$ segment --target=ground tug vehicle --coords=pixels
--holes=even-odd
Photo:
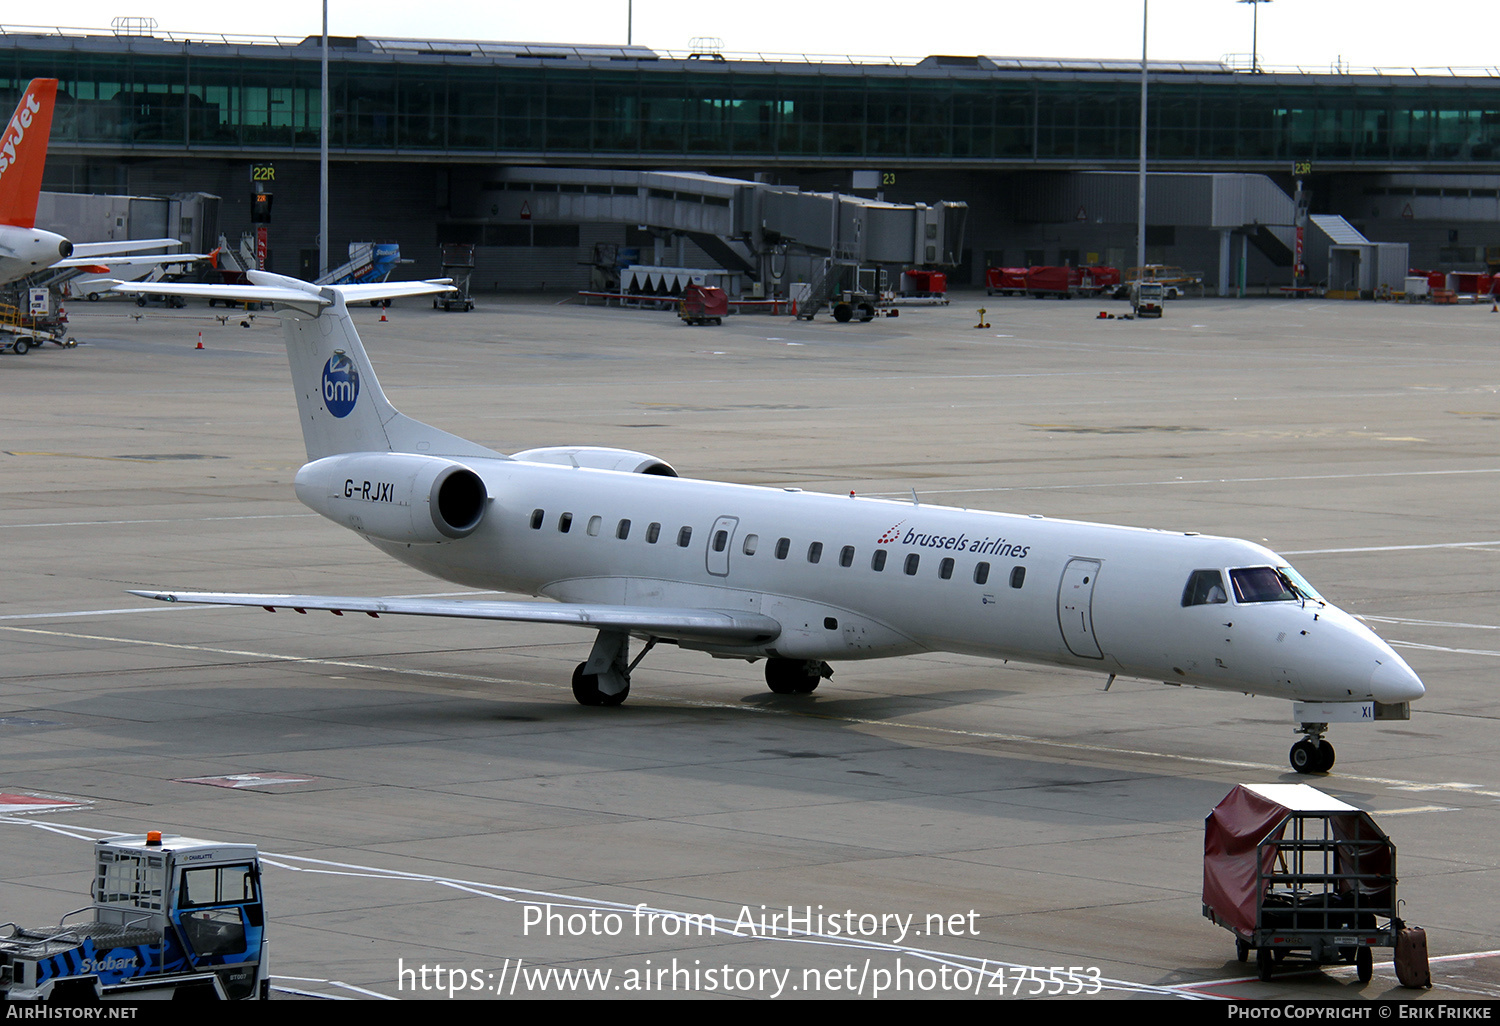
[[[266,999],[270,990],[258,851],[254,845],[217,842],[151,833],[108,838],[96,842],[93,904],[67,913],[54,927],[26,928],[0,923],[0,1000],[27,1000],[72,1005],[108,1000],[173,999]],[[92,919],[77,918],[92,911]]]

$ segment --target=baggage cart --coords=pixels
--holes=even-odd
[[[1395,947],[1397,937],[1395,847],[1368,814],[1305,784],[1240,785],[1215,808],[1206,820],[1202,915],[1234,934],[1237,957],[1245,962],[1253,949],[1259,978],[1267,981],[1284,962],[1306,965],[1353,964],[1362,983],[1372,979],[1374,947]]]
[[[683,291],[681,300],[678,306],[678,316],[689,325],[722,324],[722,318],[728,314],[728,302],[727,295],[722,289],[712,286],[692,284],[687,286]]]

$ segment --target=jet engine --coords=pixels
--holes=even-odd
[[[593,469],[674,477],[679,476],[675,469],[663,460],[642,452],[608,447],[557,446],[531,449],[512,454],[514,460]]]
[[[323,516],[360,533],[391,542],[434,544],[464,538],[478,529],[489,499],[483,479],[468,466],[437,456],[378,452],[346,454],[326,457],[304,465],[295,476],[295,491],[300,501]]]

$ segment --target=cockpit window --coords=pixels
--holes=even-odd
[[[1224,587],[1222,575],[1218,569],[1196,570],[1191,574],[1184,591],[1182,602],[1183,607],[1198,605],[1227,603],[1228,597]]]
[[[1231,568],[1230,573],[1236,601],[1240,603],[1252,603],[1282,601],[1297,601],[1300,597],[1287,579],[1273,567]]]
[[[1289,566],[1283,566],[1278,568],[1282,576],[1287,579],[1296,592],[1310,600],[1321,603],[1326,602],[1323,598],[1296,570]]]

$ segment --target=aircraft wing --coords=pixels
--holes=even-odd
[[[577,605],[531,602],[404,598],[378,598],[310,595],[132,591],[133,595],[168,602],[259,606],[270,611],[289,609],[304,613],[307,609],[328,610],[340,615],[345,612],[361,612],[371,615],[416,615],[570,625],[600,630],[616,629],[652,636],[733,643],[770,641],[781,633],[781,625],[772,618],[755,613],[728,610],[667,608],[617,605]]]
[[[180,247],[184,244],[180,240],[172,238],[159,238],[155,239],[129,240],[89,243],[73,243],[73,255],[80,258],[85,258],[116,254],[135,253],[158,248]]]
[[[189,263],[209,258],[207,254],[189,253],[175,254],[124,254],[117,256],[100,255],[80,257],[76,256],[53,263],[51,267],[89,267],[103,265],[110,267],[151,264]]]

